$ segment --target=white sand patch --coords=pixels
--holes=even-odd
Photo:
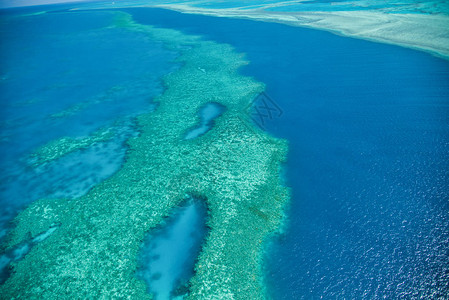
[[[186,4],[166,4],[152,6],[186,13],[225,17],[259,20],[259,21],[283,23],[293,26],[307,27],[329,31],[347,36],[385,43],[393,44],[428,52],[445,59],[449,59],[449,16],[444,14],[387,13],[379,10],[336,11],[288,12],[282,12],[266,11],[262,9],[244,10],[238,8],[220,9],[213,9],[193,7]]]

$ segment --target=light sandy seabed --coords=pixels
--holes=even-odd
[[[445,15],[415,14],[410,13],[398,14],[386,13],[369,10],[365,11],[340,11],[318,12],[275,12],[259,10],[215,9],[196,8],[185,5],[157,5],[159,7],[187,13],[209,15],[221,17],[243,18],[288,24],[289,25],[322,29],[348,36],[403,46],[428,52],[445,59],[449,59],[449,16]]]
[[[209,2],[199,1],[175,2],[163,1],[145,2],[124,1],[93,6],[90,8],[97,8],[152,7],[168,9],[184,13],[257,20],[261,21],[281,23],[293,26],[307,27],[329,31],[337,34],[379,42],[398,45],[427,52],[445,59],[449,59],[449,17],[448,13],[430,11],[428,7],[422,7],[422,14],[418,8],[410,5],[397,6],[398,4],[392,3],[390,8],[376,9],[373,3],[367,1],[366,8],[363,1],[358,2],[354,10],[346,10],[341,7],[354,2],[342,2],[329,4],[329,7],[336,7],[336,10],[324,11],[315,10],[309,11],[286,11],[271,11],[266,9],[289,7],[293,4],[297,5],[304,1],[291,1],[241,6],[229,8],[205,8]],[[440,7],[436,4],[430,7]]]

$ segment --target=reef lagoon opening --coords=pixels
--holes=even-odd
[[[153,294],[156,300],[165,300],[183,296],[188,293],[189,287],[189,281],[194,274],[194,267],[197,261],[203,243],[208,232],[206,224],[207,222],[207,211],[205,202],[201,199],[190,198],[173,210],[169,216],[158,227],[151,230],[144,242],[139,257],[140,265],[137,276],[145,281],[148,286],[149,291]]]
[[[58,225],[55,224],[46,231],[40,234],[35,237],[25,241],[19,244],[14,247],[9,249],[3,253],[0,254],[0,284],[3,284],[8,278],[11,274],[11,269],[10,264],[18,261],[24,258],[34,246],[48,238],[54,231],[58,229]]]
[[[193,139],[198,137],[204,134],[211,129],[214,123],[214,120],[218,117],[224,112],[226,108],[222,105],[218,103],[210,102],[201,107],[199,112],[200,120],[198,126],[188,131],[184,139]]]

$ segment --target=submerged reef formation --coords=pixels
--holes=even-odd
[[[127,156],[122,168],[110,178],[97,185],[85,196],[74,199],[44,199],[34,202],[15,218],[16,227],[9,236],[6,247],[10,248],[40,234],[57,225],[57,229],[47,238],[35,246],[24,259],[13,264],[13,274],[0,288],[0,295],[6,299],[38,298],[43,299],[117,298],[150,299],[151,295],[147,293],[145,283],[136,276],[139,248],[146,234],[158,225],[177,205],[190,196],[205,199],[208,209],[208,225],[210,229],[197,262],[187,297],[191,299],[264,299],[261,264],[263,247],[268,237],[279,228],[285,204],[289,198],[288,188],[282,186],[280,170],[288,149],[286,141],[273,138],[252,125],[245,110],[257,94],[263,91],[264,85],[238,73],[238,68],[245,64],[242,55],[235,52],[231,46],[208,41],[170,29],[162,29],[136,24],[128,14],[116,11],[117,18],[113,27],[142,32],[180,54],[177,60],[182,67],[164,78],[165,92],[155,100],[158,104],[156,111],[138,116],[140,135],[129,139]],[[198,112],[204,105],[211,102],[218,103],[227,109],[215,121],[214,127],[205,134],[193,139],[184,139],[186,133],[200,123]],[[54,151],[47,152],[53,157],[46,157],[42,151],[40,161],[53,160]],[[65,152],[72,147],[57,145]]]
[[[188,2],[167,3],[163,1],[159,3],[132,2],[123,6],[138,6],[157,7],[187,13],[224,17],[250,19],[259,21],[280,23],[290,25],[324,30],[347,36],[406,47],[427,52],[444,59],[449,59],[449,16],[447,3],[443,1],[417,1],[419,3],[390,1],[368,1],[336,1],[329,4],[318,1],[285,1],[261,3],[257,5],[247,5],[237,3],[224,8],[211,8],[209,1],[196,1],[192,4]]]
[[[96,131],[92,134],[90,136],[77,138],[64,137],[50,142],[42,146],[37,149],[31,154],[30,161],[31,165],[37,166],[57,159],[72,152],[82,149],[88,148],[90,146],[96,143],[108,141],[114,137],[113,128],[103,128]]]

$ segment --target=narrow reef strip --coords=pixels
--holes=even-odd
[[[7,247],[11,247],[46,230],[54,224],[60,224],[58,230],[31,250],[24,259],[14,264],[13,274],[0,288],[0,294],[6,299],[30,298],[49,299],[109,299],[114,298],[151,299],[142,280],[137,279],[138,253],[145,234],[162,222],[165,217],[189,195],[206,199],[209,214],[208,225],[210,232],[206,239],[192,278],[187,299],[261,299],[265,297],[263,284],[262,263],[263,244],[280,226],[284,207],[289,198],[289,190],[281,184],[280,172],[281,164],[285,161],[288,148],[286,141],[274,138],[253,126],[244,110],[259,92],[264,91],[264,85],[238,73],[238,68],[247,63],[231,46],[203,40],[197,36],[187,35],[175,30],[156,28],[135,23],[129,14],[118,12],[114,27],[145,33],[150,38],[163,42],[166,47],[179,53],[178,61],[183,67],[164,78],[165,92],[155,100],[158,104],[156,111],[138,116],[139,136],[128,139],[129,148],[124,166],[116,174],[94,187],[87,195],[73,200],[38,200],[18,215],[15,221],[17,226],[11,233]],[[194,139],[184,140],[185,132],[199,123],[198,110],[210,101],[226,106],[225,112],[215,120],[215,126],[205,134]]]
[[[324,30],[350,37],[364,39],[376,42],[391,44],[427,52],[444,59],[449,60],[449,16],[446,12],[430,13],[418,13],[419,9],[413,13],[409,13],[406,7],[393,12],[383,11],[375,8],[367,10],[360,6],[358,10],[337,11],[323,11],[319,9],[307,11],[275,11],[265,10],[273,7],[271,3],[250,9],[239,7],[218,9],[194,6],[187,3],[163,4],[146,4],[134,5],[134,7],[143,6],[160,8],[187,13],[223,17],[246,19],[268,22],[273,22],[295,26]],[[287,2],[280,2],[275,6],[287,4]]]
[[[85,137],[75,138],[67,137],[63,137],[52,141],[40,147],[33,152],[30,156],[29,163],[35,167],[42,164],[61,158],[61,157],[78,150],[85,149],[97,143],[104,142],[108,141],[114,137],[114,132],[113,128],[101,128],[90,135]]]

